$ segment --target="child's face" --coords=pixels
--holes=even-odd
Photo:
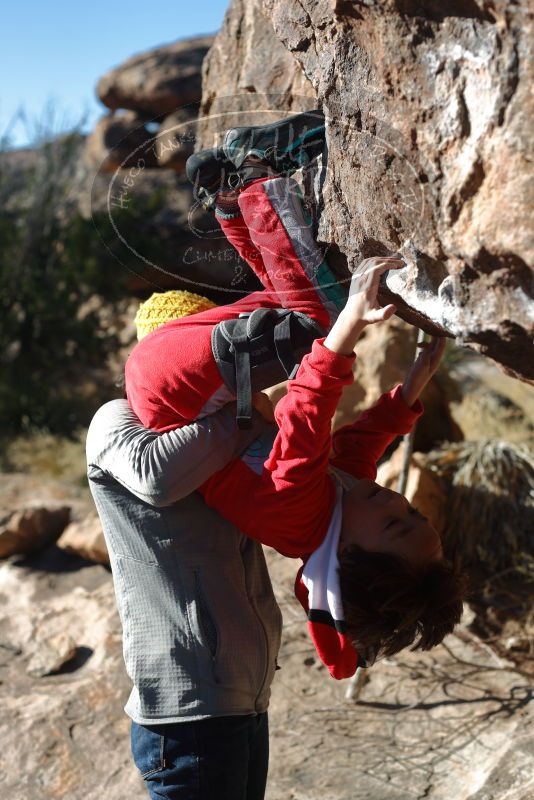
[[[383,487],[371,480],[363,479],[358,481],[354,488],[345,493],[343,501],[343,519],[340,542],[340,550],[351,544],[356,544],[364,550],[387,553],[401,558],[416,566],[421,566],[432,561],[438,561],[444,556],[439,534],[426,518],[410,505],[406,498],[397,492]]]

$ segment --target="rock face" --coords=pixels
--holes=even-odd
[[[353,266],[364,256],[401,250],[410,266],[387,281],[411,306],[453,333],[460,340],[496,360],[506,371],[525,380],[534,380],[531,337],[534,330],[531,269],[534,253],[534,241],[526,221],[534,196],[531,174],[532,148],[529,126],[532,23],[526,0],[511,5],[501,0],[490,5],[476,2],[447,4],[447,9],[432,1],[345,2],[341,0],[268,0],[264,3],[235,0],[205,62],[202,114],[223,109],[264,108],[271,91],[277,93],[273,106],[278,112],[303,106],[294,89],[313,86],[316,102],[327,113],[327,158],[318,235],[342,269]],[[293,65],[282,57],[276,39],[294,56]],[[221,131],[226,119],[218,118],[216,125]],[[224,70],[224,56],[234,57]],[[268,25],[274,33],[269,45]],[[205,122],[206,140],[211,126]]]
[[[316,95],[312,85],[303,72],[298,63],[275,37],[269,19],[264,16],[261,3],[256,0],[235,0],[226,15],[221,29],[203,63],[202,86],[202,102],[199,123],[199,142],[196,149],[212,146],[226,128],[236,125],[250,125],[253,112],[254,124],[273,121],[283,112],[290,110],[300,111],[315,108]]]

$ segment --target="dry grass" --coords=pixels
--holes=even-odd
[[[38,476],[44,479],[50,478],[55,479],[78,486],[86,486],[85,431],[80,431],[74,440],[52,435],[44,432],[37,432],[24,436],[16,437],[7,443],[2,454],[1,471],[8,472],[20,472]]]
[[[439,476],[448,494],[447,520],[443,534],[444,547],[449,555],[458,557],[469,573],[471,586],[469,602],[476,615],[471,630],[502,657],[510,658],[524,670],[534,670],[534,613],[533,600],[534,566],[534,460],[532,450],[527,445],[498,440],[481,440],[449,444],[420,457],[427,466]]]
[[[447,522],[444,534],[445,546],[460,554],[467,565],[480,564],[494,572],[520,566],[526,556],[534,557],[534,456],[527,445],[498,440],[482,440],[449,444],[424,456],[424,463],[444,481],[449,495]]]

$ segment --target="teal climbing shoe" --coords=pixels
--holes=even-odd
[[[222,147],[227,160],[231,161],[236,169],[240,168],[247,157],[255,156],[271,166],[280,173],[309,164],[312,159],[323,151],[325,136],[325,125],[324,114],[320,109],[291,116],[268,125],[236,128],[230,129],[225,134]]]
[[[212,148],[195,153],[188,158],[185,169],[187,177],[193,185],[194,197],[207,209],[212,209],[215,204],[218,192],[229,190],[231,177],[236,171],[232,162],[226,158],[223,148]]]

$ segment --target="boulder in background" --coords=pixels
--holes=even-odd
[[[76,554],[87,560],[105,565],[109,565],[109,556],[100,521],[96,514],[91,514],[81,521],[72,523],[66,527],[57,543],[60,548],[72,553]]]
[[[101,77],[96,86],[96,92],[102,103],[112,110],[127,109],[143,113],[152,117],[165,115],[175,111],[177,107],[193,103],[199,103],[201,98],[201,68],[203,60],[213,40],[212,35],[186,39],[182,39],[167,45],[155,48],[133,56]]]
[[[52,503],[48,507],[40,506],[30,507],[8,512],[0,518],[0,558],[4,558],[14,554],[27,554],[43,548],[58,538],[68,523],[70,516],[70,508],[65,506],[54,507]]]

